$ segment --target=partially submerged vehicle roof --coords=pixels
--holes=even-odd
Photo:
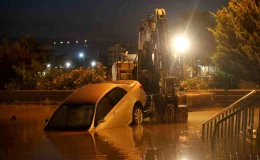
[[[116,84],[123,84],[130,85],[130,86],[134,85],[137,81],[133,80],[120,80],[116,81],[111,81],[102,83],[92,84],[86,85],[78,89],[67,98],[64,100],[63,104],[95,104],[95,103],[100,96],[107,90]]]
[[[107,83],[121,84],[133,85],[138,81],[134,80],[117,80],[115,81],[108,81]]]

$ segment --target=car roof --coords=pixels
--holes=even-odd
[[[121,84],[131,85],[132,86],[133,85],[138,81],[134,80],[117,80],[115,81],[108,81],[107,83]]]
[[[78,89],[74,92],[68,97],[64,100],[63,104],[95,104],[98,98],[105,92],[110,88],[118,84],[123,84],[131,86],[135,84],[138,81],[132,80],[118,80],[116,81],[110,81],[102,83],[93,84],[89,84],[82,87]]]
[[[89,84],[82,87],[78,89],[66,99],[65,100],[63,103],[64,104],[95,104],[96,101],[101,95],[103,93],[115,84],[111,83],[99,83],[97,84]]]

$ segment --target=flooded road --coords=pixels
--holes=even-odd
[[[189,116],[188,123],[180,124],[150,124],[147,121],[144,125],[136,126],[132,126],[103,130],[96,132],[47,132],[43,131],[45,124],[44,119],[49,118],[55,110],[57,106],[41,106],[37,105],[33,106],[9,105],[0,105],[0,159],[89,159],[110,159],[114,160],[127,159],[131,159],[135,160],[139,159],[152,160],[156,159],[161,160],[191,160],[224,159],[236,159],[240,156],[243,159],[248,159],[251,155],[251,159],[257,159],[258,153],[258,149],[254,145],[252,150],[247,146],[247,142],[237,140],[234,146],[242,145],[243,153],[239,153],[235,156],[236,150],[228,152],[233,147],[228,144],[223,145],[224,141],[219,141],[216,151],[211,152],[209,141],[201,141],[201,124],[221,109],[216,109],[204,111],[189,112]],[[16,120],[9,119],[15,114]],[[222,146],[229,148],[223,148]]]

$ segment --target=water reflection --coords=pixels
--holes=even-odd
[[[259,150],[254,141],[250,142],[250,139],[241,137],[234,139],[218,140],[212,153],[209,141],[201,141],[201,124],[195,121],[194,113],[189,113],[189,117],[193,120],[183,124],[149,124],[102,130],[95,132],[44,132],[43,129],[45,125],[44,119],[49,118],[55,109],[48,109],[44,108],[26,112],[27,116],[24,116],[17,107],[12,111],[16,111],[17,120],[10,120],[9,118],[12,112],[8,115],[0,113],[6,117],[0,117],[0,159],[56,159],[133,159],[138,159],[151,160],[155,159],[162,160],[176,160],[233,159],[256,159],[259,154]],[[5,114],[9,114],[6,110]]]
[[[194,131],[190,133],[189,129],[195,129],[187,124],[166,124],[164,125],[160,124],[158,125],[130,126],[118,128],[102,130],[95,132],[80,132],[76,133],[54,132],[46,132],[47,136],[56,147],[64,158],[64,159],[68,159],[72,157],[76,158],[101,159],[199,159],[197,160],[205,159],[204,147],[200,138],[199,132]]]
[[[27,159],[31,153],[34,147],[40,143],[44,139],[44,135],[45,135],[42,131],[42,127],[44,126],[43,122],[38,120],[25,120],[13,121],[10,120],[6,121],[0,121],[0,136],[0,159]]]
[[[129,127],[122,127],[124,128],[119,128],[104,130],[97,132],[80,132],[76,133],[54,132],[46,132],[47,137],[48,137],[60,152],[65,159],[73,158],[80,159],[140,159],[140,153],[134,148],[135,144],[133,138],[133,128]]]
[[[213,147],[212,149],[213,159],[217,159],[215,160],[221,159],[225,160],[226,159],[243,159],[247,160],[248,159],[252,160],[256,159],[258,160],[260,159],[259,152],[259,147],[257,143],[256,145],[256,139],[250,136],[242,135],[231,138],[227,138],[219,139],[215,142]]]

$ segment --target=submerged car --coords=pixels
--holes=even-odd
[[[146,95],[141,84],[137,81],[133,80],[117,80],[119,81],[114,81],[96,84],[92,84],[86,85],[80,88],[73,93],[59,106],[50,119],[46,125],[45,130],[90,130],[88,131],[125,126],[126,126],[132,123],[135,124],[141,124],[143,120],[145,108],[144,108],[146,100]]]

